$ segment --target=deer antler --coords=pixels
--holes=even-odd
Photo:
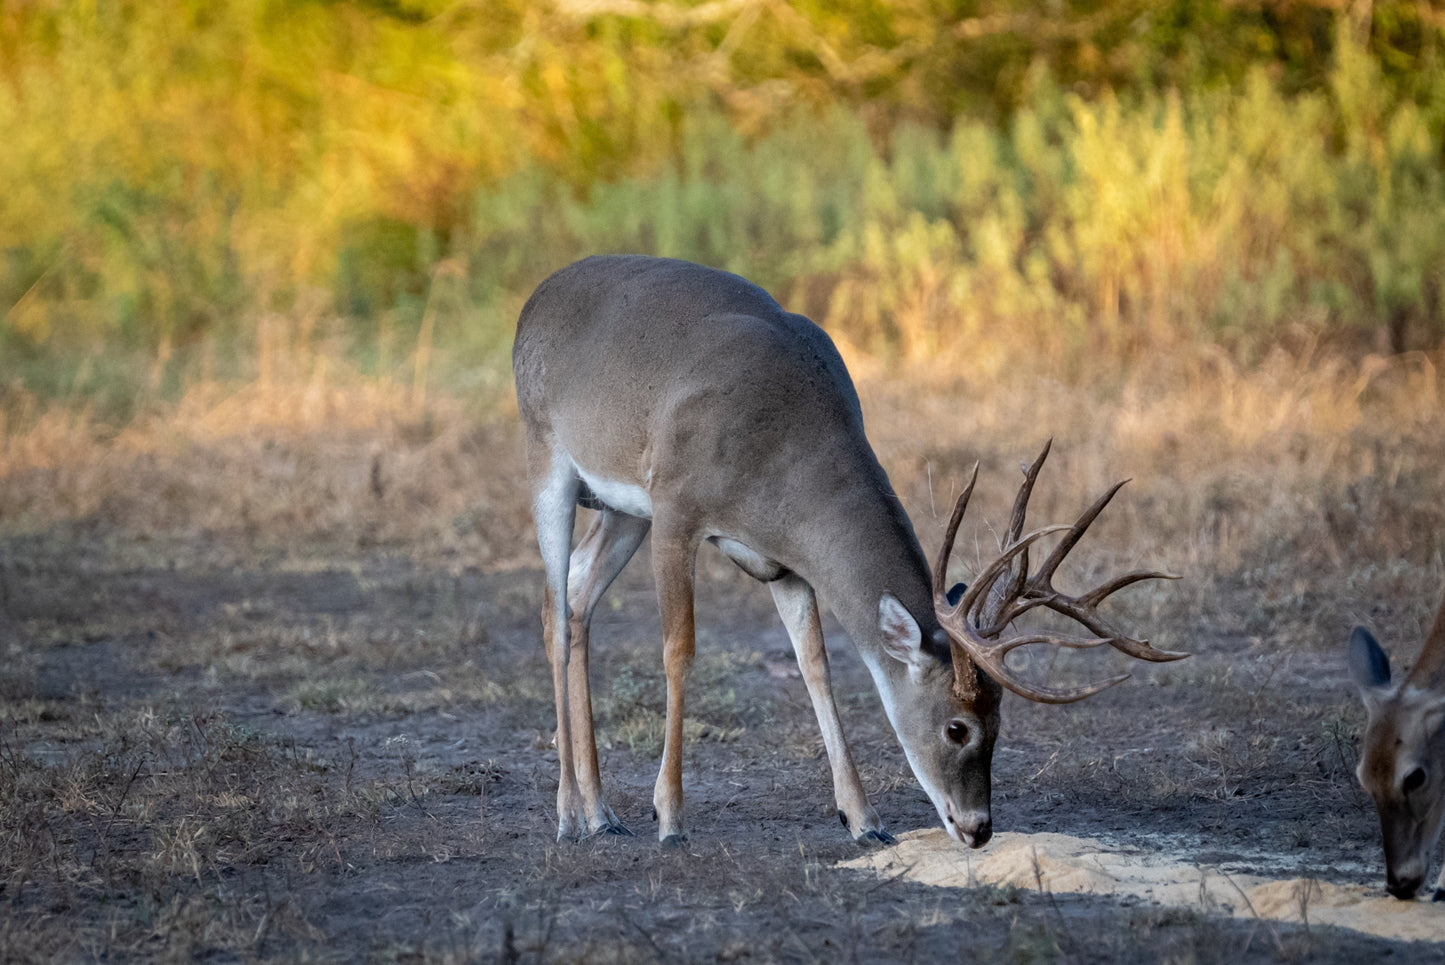
[[[1023,533],[1028,503],[1035,481],[1051,447],[1051,439],[1027,471],[1017,496],[1000,555],[985,567],[955,606],[946,597],[946,570],[958,529],[977,479],[978,466],[956,504],[932,575],[937,615],[956,645],[955,657],[966,657],[1000,683],[1021,696],[1044,703],[1064,703],[1079,700],[1127,679],[1128,674],[1075,688],[1050,688],[1028,683],[1009,671],[1004,659],[1010,651],[1026,645],[1047,644],[1073,649],[1087,649],[1107,644],[1135,658],[1156,662],[1178,660],[1189,654],[1155,649],[1146,641],[1126,636],[1098,612],[1099,604],[1116,591],[1145,579],[1178,579],[1175,575],[1157,571],[1135,571],[1112,579],[1079,596],[1065,596],[1051,585],[1058,567],[1124,483],[1116,484],[1091,505],[1072,526],[1054,525]],[[1015,619],[1036,607],[1048,607],[1085,627],[1093,637],[1045,633],[1003,636]],[[1066,533],[1034,575],[1029,574],[1029,550],[1041,537],[1061,531]],[[956,684],[962,693],[975,692],[974,668],[955,658]]]

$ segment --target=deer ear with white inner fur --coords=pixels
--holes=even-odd
[[[884,593],[879,602],[879,619],[883,642],[886,652],[895,659],[912,666],[918,666],[925,657],[921,628],[903,605],[893,595]]]

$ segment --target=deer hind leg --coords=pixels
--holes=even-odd
[[[559,760],[559,780],[557,796],[558,825],[557,840],[576,838],[586,825],[572,751],[568,684],[571,653],[567,599],[569,560],[580,480],[566,456],[554,453],[545,474],[535,477],[533,507],[539,546],[546,573],[546,584],[542,616],[544,646],[552,671],[557,719],[556,744]]]
[[[695,648],[694,602],[693,589],[696,540],[677,532],[664,533],[660,526],[653,539],[653,569],[659,600],[664,636],[664,668],[667,685],[666,722],[663,759],[653,796],[660,842],[667,847],[679,846],[687,837],[683,822],[682,761],[685,679],[693,660]]]
[[[571,556],[568,583],[568,600],[572,615],[568,635],[572,650],[569,672],[572,754],[581,797],[587,833],[631,834],[603,799],[590,697],[589,658],[590,619],[604,593],[632,557],[650,528],[651,521],[604,509],[595,519]]]
[[[788,575],[768,584],[795,651],[820,728],[832,772],[836,804],[840,818],[858,843],[867,845],[892,844],[895,840],[883,827],[880,817],[868,800],[847,745],[835,704],[816,597],[811,586],[797,575]]]

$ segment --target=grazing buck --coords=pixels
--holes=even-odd
[[[932,575],[908,518],[865,437],[859,400],[840,356],[828,336],[807,318],[785,312],[766,292],[737,276],[681,261],[635,256],[589,257],[554,274],[539,286],[521,312],[512,356],[518,400],[525,429],[536,527],[547,579],[542,628],[555,690],[559,758],[558,839],[626,830],[603,799],[596,755],[588,671],[588,632],[593,609],[649,531],[664,635],[663,663],[667,686],[664,754],[653,798],[660,840],[673,845],[685,839],[681,780],[685,677],[694,654],[694,557],[703,539],[711,542],[751,576],[768,584],[798,658],[831,764],[838,815],[858,843],[892,843],[858,778],[834,704],[819,615],[820,600],[837,616],[866,664],[913,771],[953,839],[980,848],[991,836],[990,764],[999,722],[1000,684],[1031,700],[1052,703],[1078,700],[1128,677],[1070,689],[1039,687],[1014,676],[1003,660],[1011,649],[1036,642],[1076,648],[1107,644],[1141,659],[1165,662],[1185,655],[1160,651],[1115,629],[1097,610],[1102,600],[1125,585],[1167,574],[1132,572],[1074,598],[1052,587],[1053,572],[1119,487],[1109,490],[1073,525],[1023,532],[1026,503],[1048,447],[1026,474],[1001,553],[954,603],[944,589],[946,563],[973,484],[959,498]],[[1092,636],[1013,633],[1012,620],[1039,606],[1078,621]],[[1035,574],[1028,574],[1028,552],[1041,536],[1067,532]],[[578,545],[570,546],[578,504],[600,510]]]
[[[1356,774],[1361,784],[1374,800],[1381,826],[1385,854],[1388,892],[1399,899],[1412,899],[1425,880],[1431,856],[1445,821],[1445,600],[1414,666],[1398,685],[1392,687],[1389,660],[1373,636],[1363,627],[1354,628],[1349,642],[1348,662],[1367,709],[1368,718]],[[1441,872],[1432,899],[1445,901],[1445,868]]]

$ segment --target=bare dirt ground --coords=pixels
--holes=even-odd
[[[355,510],[357,524],[279,526],[256,511],[231,529],[205,525],[206,486],[243,487],[192,478],[168,497],[154,457],[126,457],[133,476],[110,485],[142,510],[151,500],[187,506],[188,527],[143,527],[104,499],[69,519],[33,509],[66,487],[64,467],[7,477],[10,519],[0,542],[0,958],[387,961],[1445,961],[1445,908],[1438,943],[1389,941],[1342,928],[1227,916],[1214,909],[998,884],[946,889],[839,865],[861,854],[836,821],[823,743],[769,595],[708,547],[699,561],[698,658],[690,683],[684,791],[691,839],[679,853],[659,850],[649,812],[662,734],[660,635],[645,548],[610,592],[593,626],[595,690],[608,799],[637,837],[555,843],[551,681],[540,650],[540,571],[528,563],[524,501],[461,513],[443,500],[389,503],[372,440],[356,443],[343,482],[310,487]],[[1192,469],[1187,452],[1166,472],[1122,445],[1105,465],[1063,461],[1039,519],[1075,513],[1102,476],[1139,475],[1090,558],[1183,568],[1197,574],[1126,603],[1125,619],[1196,655],[1183,663],[1141,668],[1124,684],[1078,705],[1045,708],[1008,696],[995,770],[994,821],[1001,832],[1060,832],[1128,849],[1166,851],[1221,873],[1382,887],[1375,814],[1351,777],[1361,713],[1345,680],[1342,648],[1350,619],[1382,627],[1394,653],[1412,657],[1439,565],[1439,477],[1420,462],[1395,463],[1395,503],[1373,483],[1391,464],[1370,436],[1317,458],[1354,467],[1343,479],[1311,477],[1323,507],[1282,523],[1227,464],[1176,504],[1163,497]],[[932,828],[937,820],[888,729],[867,676],[840,630],[826,626],[845,728],[874,802],[893,831]],[[928,518],[929,487],[980,454],[1000,481],[985,502],[994,521],[1006,515],[1010,464],[1032,455],[1038,440],[997,428],[982,451],[951,440],[930,451],[902,449],[891,403],[872,395],[885,457],[931,551],[939,524]],[[488,492],[518,477],[516,435],[502,430],[463,446],[441,488]],[[1322,560],[1413,531],[1423,543],[1397,550],[1407,569],[1376,559],[1310,583]],[[1073,654],[1032,667],[1057,679],[1098,676],[1104,654]],[[410,535],[392,514],[440,507],[448,524]],[[417,455],[439,435],[393,443],[414,469],[452,464]],[[1179,529],[1142,548],[1135,535],[1174,519]],[[1295,467],[1317,457],[1284,441],[1277,459]],[[305,440],[281,445],[291,472],[307,461]],[[220,479],[240,466],[207,452],[199,459]],[[1327,522],[1348,495],[1360,522]],[[1411,429],[1438,442],[1438,414]],[[159,462],[196,459],[184,445]]]
[[[21,782],[43,767],[88,802],[66,822],[35,814],[31,865],[9,869],[4,914],[14,956],[239,957],[700,960],[906,959],[1235,960],[1243,957],[1354,961],[1389,953],[1445,960],[1445,949],[1374,940],[1345,931],[1232,921],[1197,910],[987,887],[953,893],[834,867],[858,852],[833,817],[827,767],[805,692],[765,592],[717,564],[700,609],[702,632],[686,790],[692,840],[682,855],[659,851],[648,816],[661,710],[656,617],[644,566],[627,572],[596,632],[606,775],[614,805],[638,837],[554,844],[555,753],[547,748],[551,708],[537,630],[539,573],[449,574],[386,555],[324,565],[298,558],[238,561],[207,545],[118,548],[80,532],[6,544],[8,612],[24,624],[75,628],[9,664],[3,764]],[[1104,696],[1076,707],[1043,708],[1010,698],[996,767],[995,820],[1004,829],[1104,836],[1125,846],[1172,841],[1205,867],[1379,884],[1373,811],[1350,782],[1342,667],[1279,659],[1245,640],[1215,639],[1187,666],[1149,670]],[[834,660],[856,754],[878,805],[896,830],[931,827],[936,819],[886,728],[860,663],[835,631]]]

